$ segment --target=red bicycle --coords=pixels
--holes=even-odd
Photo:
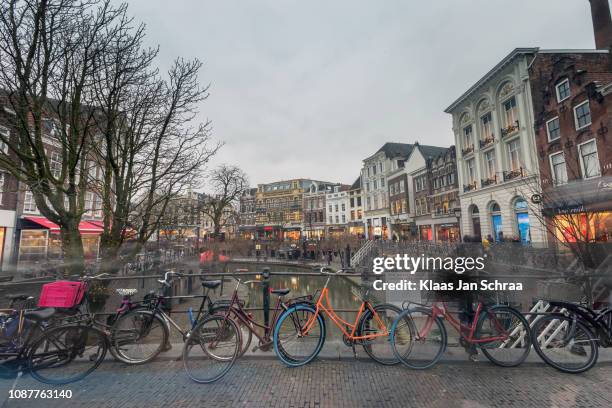
[[[467,324],[462,323],[450,312],[446,303],[440,302],[428,307],[421,305],[406,308],[396,319],[391,329],[390,339],[394,355],[407,367],[415,369],[425,369],[437,364],[448,345],[448,336],[444,320],[459,333],[459,342],[465,345],[475,345],[493,363],[500,366],[511,367],[519,365],[527,358],[531,348],[529,324],[518,310],[506,305],[489,305],[479,302],[471,323]]]

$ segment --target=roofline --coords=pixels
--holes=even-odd
[[[540,49],[536,52],[546,54],[550,53],[567,54],[608,54],[610,51],[606,49]]]
[[[489,80],[502,69],[515,59],[517,56],[530,54],[538,52],[539,48],[535,47],[529,48],[526,47],[522,48],[516,48],[512,51],[497,64],[480,79],[443,111],[446,113],[450,113],[461,103],[466,99],[477,89]]]

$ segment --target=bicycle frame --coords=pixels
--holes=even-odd
[[[473,319],[471,325],[467,325],[462,323],[458,320],[448,311],[448,307],[446,303],[443,303],[441,308],[437,302],[432,305],[432,317],[429,318],[423,329],[423,333],[418,334],[424,338],[431,329],[436,318],[441,317],[448,321],[451,326],[457,331],[461,338],[472,344],[486,343],[501,340],[506,340],[508,335],[479,338],[474,338],[478,320],[483,309],[483,303],[479,302]],[[502,333],[506,333],[504,327],[497,322],[496,324]]]
[[[182,336],[184,341],[186,339],[192,327],[188,330],[184,331],[161,307],[162,301],[170,299],[187,299],[202,298],[202,301],[195,319],[196,324],[198,322],[204,313],[204,307],[207,303],[210,307],[212,303],[208,295],[208,290],[205,294],[201,295],[166,296],[159,295],[155,297],[155,302],[151,308],[153,315],[159,314],[166,322],[177,330]]]
[[[385,337],[389,335],[389,332],[382,320],[369,302],[363,299],[359,309],[354,323],[352,324],[341,318],[334,310],[329,297],[329,291],[328,286],[331,276],[329,276],[320,294],[315,306],[315,312],[306,324],[301,333],[306,336],[315,323],[319,313],[325,313],[350,341],[360,340],[367,340],[379,337]],[[366,308],[372,313],[380,331],[373,334],[363,335],[357,335],[358,324]],[[346,331],[345,327],[350,329]]]

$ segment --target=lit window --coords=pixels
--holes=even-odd
[[[559,139],[560,137],[560,124],[559,119],[560,118],[556,117],[546,122],[547,133],[549,141],[553,141]]]
[[[550,162],[553,179],[554,184],[558,185],[567,183],[567,173],[566,164],[563,151],[550,156]]]
[[[582,170],[583,176],[586,179],[594,177],[597,177],[601,175],[599,162],[598,157],[596,141],[594,139],[579,145],[580,162]]]
[[[590,125],[591,123],[591,115],[589,103],[590,102],[586,101],[579,105],[574,108],[574,112],[576,127],[576,131]]]
[[[569,81],[570,80],[566,79],[560,83],[556,86],[557,101],[560,102],[570,97],[570,90]]]

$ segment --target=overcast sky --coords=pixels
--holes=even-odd
[[[150,45],[160,45],[160,67],[165,69],[176,56],[197,57],[205,63],[200,80],[210,84],[210,98],[201,105],[202,119],[212,119],[214,137],[226,143],[213,164],[226,163],[239,165],[248,173],[252,185],[297,177],[352,183],[359,173],[362,159],[372,154],[387,141],[447,146],[453,143],[450,115],[442,112],[447,106],[515,47],[570,48],[594,48],[589,0],[437,0],[433,1],[387,0],[216,0],[129,0],[130,12],[147,25]]]

